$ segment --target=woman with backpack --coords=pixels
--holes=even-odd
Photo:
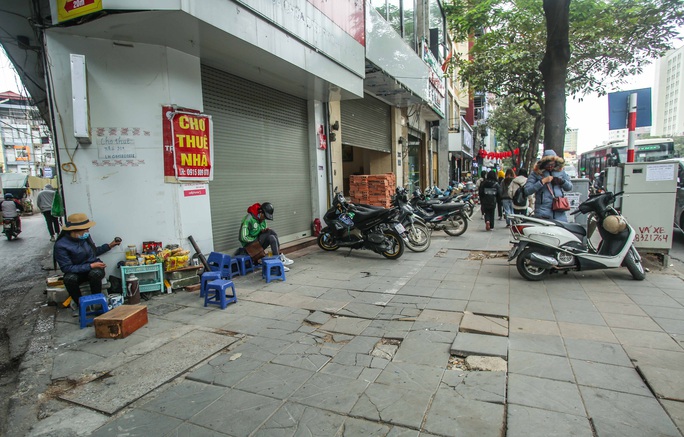
[[[497,171],[491,170],[487,175],[485,180],[480,185],[478,192],[482,211],[484,215],[485,225],[485,229],[488,231],[492,230],[494,226],[494,219],[497,206],[497,202],[500,198],[500,187],[497,181]]]
[[[524,186],[527,181],[528,172],[524,168],[519,170],[518,176],[513,179],[508,189],[509,196],[510,196],[514,214],[527,215],[528,211],[528,206],[533,207],[530,203],[535,198],[532,196],[526,196],[524,192]]]

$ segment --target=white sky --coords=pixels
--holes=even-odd
[[[607,140],[609,135],[608,108],[608,96],[599,97],[595,94],[584,97],[582,102],[568,98],[566,102],[567,128],[572,129],[578,129],[578,154],[591,149]],[[645,67],[641,75],[630,77],[627,83],[616,89],[609,90],[609,92],[624,91],[646,88],[652,88],[652,106],[655,99],[655,77],[656,71],[655,62]]]

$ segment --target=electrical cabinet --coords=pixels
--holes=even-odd
[[[668,251],[672,248],[673,228],[673,221],[677,184],[677,165],[673,163],[665,163],[652,162],[648,163],[624,163],[622,176],[623,186],[622,206],[621,211],[623,215],[636,232],[634,246],[641,249],[654,249],[658,251]]]

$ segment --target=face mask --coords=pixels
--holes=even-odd
[[[87,232],[82,235],[78,237],[81,240],[87,240],[89,238],[90,234]]]

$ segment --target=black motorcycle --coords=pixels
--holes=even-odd
[[[17,220],[13,218],[4,218],[3,221],[3,231],[2,231],[5,235],[8,241],[13,239],[17,237],[20,232],[18,228]]]
[[[320,248],[327,251],[334,251],[342,247],[348,247],[352,249],[368,249],[380,254],[389,259],[397,259],[401,257],[404,251],[404,242],[401,235],[405,232],[405,228],[395,219],[392,209],[358,207],[346,201],[345,197],[336,190],[331,208],[327,211],[323,218],[327,226],[322,229],[317,241]]]
[[[433,230],[442,230],[450,236],[459,236],[466,232],[470,218],[465,209],[465,204],[452,202],[442,203],[438,201],[426,199],[422,194],[420,189],[416,189],[413,193],[410,203],[417,215]]]

